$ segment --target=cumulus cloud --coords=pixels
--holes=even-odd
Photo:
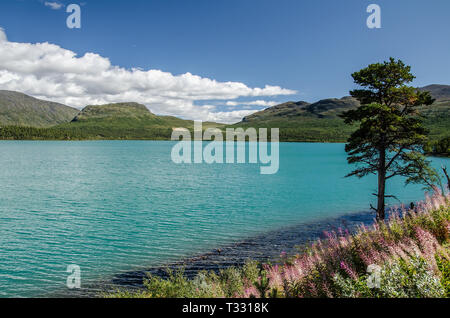
[[[44,5],[51,8],[53,10],[58,10],[62,8],[63,6],[64,5],[58,2],[50,2],[46,1],[45,3],[44,1]]]
[[[39,98],[52,100],[72,106],[81,108],[87,105],[132,101],[141,103],[157,114],[178,116],[186,119],[211,120],[222,122],[234,122],[256,110],[236,110],[229,112],[216,111],[215,106],[207,105],[196,105],[196,102],[218,100],[228,101],[243,97],[254,97],[296,94],[296,91],[269,85],[262,88],[252,88],[240,82],[221,82],[189,73],[177,75],[154,69],[144,70],[137,68],[128,69],[111,64],[109,59],[94,53],[89,53],[79,56],[74,52],[50,43],[21,43],[8,41],[4,32],[0,28],[0,89],[17,90]],[[261,100],[256,100],[254,105],[262,104]],[[252,105],[250,101],[247,105]]]

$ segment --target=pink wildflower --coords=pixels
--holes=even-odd
[[[356,273],[345,261],[341,261],[340,265],[341,267],[352,279],[356,280],[358,279],[358,275]]]

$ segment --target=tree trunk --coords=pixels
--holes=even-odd
[[[447,185],[449,191],[450,189],[450,178],[447,172],[447,171],[446,167],[442,167],[442,169],[447,179]]]
[[[386,174],[386,166],[385,149],[380,149],[379,167],[378,172],[378,188],[377,199],[378,197],[377,204],[377,214],[376,218],[380,221],[385,219],[385,196]]]
[[[377,206],[377,220],[384,220],[385,218],[385,184],[386,182],[385,177],[385,173],[380,171],[378,177],[378,194],[377,199],[378,197]]]

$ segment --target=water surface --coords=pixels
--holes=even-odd
[[[170,157],[173,142],[155,141],[86,141],[82,142],[14,141],[1,141],[0,147],[0,296],[38,296],[56,290],[64,290],[67,276],[66,269],[69,264],[79,264],[82,274],[82,284],[103,280],[120,272],[138,271],[149,266],[158,266],[288,226],[321,220],[368,209],[368,202],[375,202],[372,194],[376,189],[375,177],[344,179],[349,170],[343,144],[280,143],[280,169],[276,175],[260,175],[259,165],[249,164],[173,164]],[[421,186],[404,187],[401,179],[396,179],[388,185],[388,192],[397,195],[404,203],[423,198]],[[449,159],[435,158],[433,163],[438,167]]]

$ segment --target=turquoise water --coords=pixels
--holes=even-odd
[[[345,160],[344,144],[332,144],[280,143],[280,169],[276,175],[261,175],[257,164],[173,164],[170,157],[173,142],[138,141],[46,142],[6,141],[0,143],[0,296],[39,296],[55,290],[64,290],[67,277],[66,269],[69,264],[78,264],[81,269],[82,284],[106,279],[117,273],[163,264],[288,225],[317,220],[352,212],[366,210],[376,187],[375,178],[357,179],[343,177],[350,169]],[[389,184],[388,191],[397,195],[405,203],[424,197],[420,186],[403,187],[402,180],[398,179]],[[438,167],[449,160],[436,158],[433,163]]]

